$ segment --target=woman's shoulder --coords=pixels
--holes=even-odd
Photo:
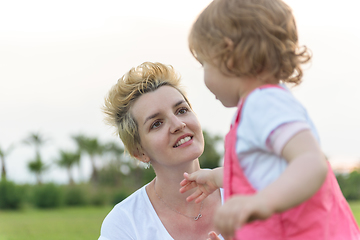
[[[141,221],[143,218],[139,217],[144,210],[144,209],[148,208],[147,197],[145,188],[146,186],[142,187],[133,193],[128,197],[119,203],[115,205],[105,218],[102,224],[101,229],[101,235],[106,237],[108,235],[118,235],[125,236],[134,234],[136,231],[136,224],[141,225]]]
[[[121,212],[121,214],[131,213],[138,208],[142,208],[147,205],[147,196],[145,188],[146,188],[146,185],[139,189],[134,192],[129,196],[120,202],[115,205],[108,215],[109,216],[110,215],[119,216],[118,213]]]
[[[172,239],[162,224],[155,211],[147,194],[145,185],[121,202],[117,204],[105,218],[101,228],[101,236],[113,240],[138,239],[144,240],[161,239]]]

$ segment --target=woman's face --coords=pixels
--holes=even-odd
[[[187,103],[182,95],[175,88],[168,86],[163,86],[152,92],[147,93],[139,97],[134,103],[131,109],[131,113],[138,125],[140,139],[142,148],[139,154],[139,159],[144,160],[144,156],[151,161],[154,166],[157,164],[170,166],[183,163],[187,161],[191,161],[197,158],[203,153],[204,145],[204,141],[201,126],[196,116]]]

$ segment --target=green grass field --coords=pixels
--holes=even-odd
[[[358,225],[360,226],[360,201],[355,201],[357,202],[349,202],[349,204],[351,208],[353,213]]]
[[[111,206],[105,207],[90,207],[68,208],[64,208],[52,210],[44,210],[28,209],[20,211],[0,211],[0,240],[65,240],[77,240],[92,239],[96,240],[99,236],[101,224],[104,218],[111,209]],[[349,202],[358,224],[360,223],[360,201],[356,202]]]
[[[111,209],[111,206],[105,207],[90,207],[68,208],[64,208],[52,210],[44,210],[28,209],[21,211],[0,211],[0,240],[65,240],[71,240],[98,239],[100,232],[101,224],[104,218]]]

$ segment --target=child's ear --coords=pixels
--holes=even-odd
[[[230,48],[229,49],[231,52],[234,48],[234,44],[233,41],[229,38],[228,37],[224,37],[224,40],[226,44],[226,48]]]
[[[226,37],[224,37],[224,41],[226,44],[226,48],[229,52],[233,52],[234,48],[234,44],[232,40],[230,38]],[[226,63],[226,67],[229,69],[232,69],[234,66],[234,61],[233,57],[230,57]]]

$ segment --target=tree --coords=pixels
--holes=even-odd
[[[35,159],[31,161],[28,163],[28,167],[31,173],[32,171],[36,176],[37,182],[39,185],[42,184],[42,178],[41,178],[44,171],[48,168],[43,162],[40,155],[37,154]]]
[[[203,130],[204,139],[205,143],[204,150],[203,154],[199,157],[201,168],[210,168],[210,169],[218,167],[220,165],[220,161],[222,154],[218,152],[217,146],[218,148],[218,144],[222,142],[222,138],[218,135],[212,135],[207,132],[207,131]]]
[[[81,134],[71,137],[74,139],[78,146],[80,152],[84,152],[85,153],[89,156],[91,162],[92,170],[90,181],[96,183],[98,182],[98,169],[95,162],[95,158],[96,156],[100,156],[102,155],[104,151],[104,147],[103,145],[99,143],[98,139],[96,138],[87,137]]]
[[[66,169],[68,174],[69,180],[69,184],[72,185],[74,184],[74,180],[72,176],[71,170],[75,163],[77,165],[80,160],[80,152],[72,152],[60,150],[60,156],[58,160],[55,162],[61,167],[67,168]]]
[[[104,145],[104,152],[110,153],[116,161],[117,161],[121,162],[123,153],[124,153],[124,148],[120,146],[114,142],[110,142]]]
[[[43,163],[42,158],[40,153],[40,149],[42,146],[46,141],[43,136],[39,133],[30,133],[30,134],[24,141],[25,144],[32,145],[35,147],[35,158],[31,161],[28,164],[29,170],[34,173],[35,173],[38,185],[42,183],[41,178],[42,173],[46,170],[47,170],[47,166]]]
[[[36,155],[40,155],[40,147],[48,140],[45,140],[43,136],[39,133],[30,133],[30,134],[24,141],[25,144],[29,145],[33,145],[35,148],[35,153]]]
[[[6,168],[5,159],[10,153],[13,150],[14,146],[15,145],[11,145],[11,146],[6,149],[6,150],[1,148],[0,146],[0,160],[2,168],[1,169],[1,178],[2,180],[6,180],[7,172]]]

